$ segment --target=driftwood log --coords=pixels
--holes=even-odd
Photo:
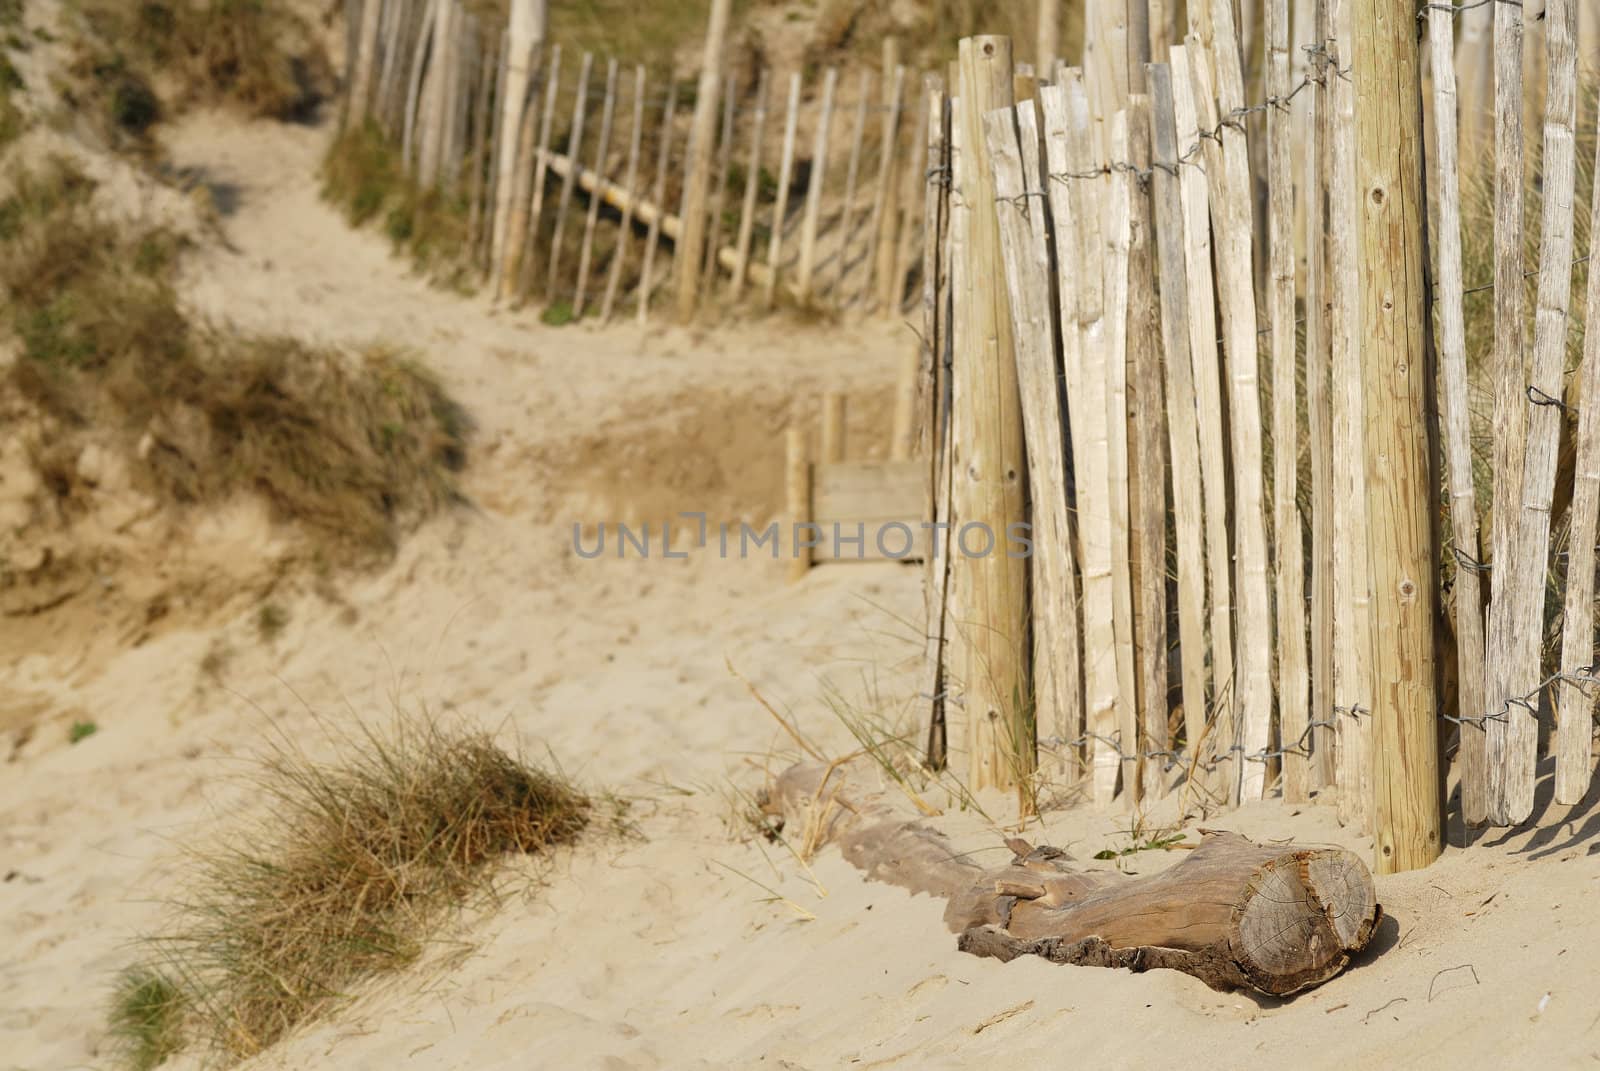
[[[874,879],[948,900],[945,917],[962,951],[1008,961],[1025,953],[1068,964],[1182,971],[1217,989],[1248,988],[1280,997],[1327,981],[1369,942],[1381,915],[1370,873],[1359,857],[1343,849],[1257,844],[1234,832],[1203,831],[1203,841],[1178,864],[1146,877],[1074,869],[1060,850],[1011,838],[1014,859],[1004,867],[986,870],[953,851],[947,839],[839,766],[799,765],[783,773],[771,795],[768,809],[783,817],[787,830],[813,847],[836,842],[847,859]]]

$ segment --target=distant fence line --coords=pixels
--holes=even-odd
[[[799,72],[783,77],[761,69],[747,85],[722,69],[727,3],[711,5],[711,77],[690,88],[671,77],[663,88],[643,66],[623,71],[616,61],[571,55],[519,20],[521,5],[513,5],[508,27],[486,26],[458,0],[354,0],[346,123],[374,123],[398,149],[407,175],[420,187],[467,200],[467,258],[499,299],[564,304],[566,315],[613,319],[628,304],[641,324],[669,290],[680,320],[715,305],[800,308],[898,315],[916,300],[920,268],[924,112],[906,102],[908,77],[893,48],[885,48],[884,71],[852,77],[849,99],[840,99],[838,70],[824,69],[811,87]]]

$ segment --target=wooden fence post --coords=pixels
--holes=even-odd
[[[868,230],[868,249],[860,294],[864,303],[871,303],[876,292],[879,311],[891,314],[894,298],[887,283],[894,269],[895,251],[895,224],[901,204],[895,182],[897,175],[899,126],[906,69],[897,62],[898,48],[892,37],[885,41],[885,107],[882,127],[879,163]],[[908,157],[911,162],[920,160],[919,145],[913,141]],[[922,100],[920,106],[925,108],[928,101]]]
[[[529,98],[530,75],[544,44],[547,0],[511,0],[508,29],[507,70],[504,92],[499,101],[500,115],[495,205],[492,261],[495,287],[499,298],[506,298],[516,277],[516,262],[520,251],[521,229],[526,227],[525,183],[533,176],[522,175],[529,147],[521,133],[532,125],[524,120],[524,111],[530,109]]]
[[[845,459],[845,435],[846,397],[841,391],[827,391],[823,396],[821,408],[819,460],[830,465],[841,462]]]
[[[551,48],[548,73],[544,83],[539,132],[530,175],[531,195],[522,253],[516,264],[515,276],[504,281],[505,288],[525,295],[531,288],[534,259],[542,216],[549,159],[549,147],[554,125],[554,114],[560,88],[561,44],[555,43]]]
[[[1491,601],[1486,632],[1486,711],[1500,709],[1507,699],[1524,694],[1534,685],[1518,629],[1525,628],[1526,616],[1516,612],[1512,581],[1528,572],[1515,565],[1529,427],[1522,271],[1523,223],[1523,162],[1522,9],[1508,4],[1495,4],[1495,154],[1494,275],[1495,369]],[[1507,785],[1512,766],[1532,759],[1536,729],[1531,713],[1511,705],[1505,719],[1485,722],[1488,781],[1488,823],[1508,826],[1527,816],[1532,805],[1531,790],[1525,801]],[[1540,628],[1529,638],[1537,645]]]
[[[977,529],[983,542],[953,547],[963,593],[968,664],[965,676],[970,788],[1011,787],[1033,774],[1032,721],[1028,709],[1027,562],[1008,553],[1012,526],[1025,520],[1022,420],[1008,303],[1004,288],[994,202],[994,180],[983,145],[982,115],[1011,103],[1013,89],[1010,39],[983,35],[960,41],[961,109],[965,201],[969,204],[964,293],[959,295],[956,315],[972,345],[956,346],[956,512],[963,534]]]
[[[361,16],[359,26],[349,28],[355,37],[353,70],[350,81],[347,120],[352,128],[360,127],[367,117],[371,103],[374,64],[377,56],[381,18],[385,0],[361,0]]]
[[[1358,98],[1374,105],[1357,109],[1362,351],[1366,423],[1367,528],[1373,597],[1373,748],[1375,871],[1386,874],[1426,866],[1442,851],[1442,783],[1439,778],[1434,669],[1434,595],[1437,571],[1431,518],[1437,489],[1432,466],[1430,393],[1432,386],[1424,273],[1420,54],[1412,0],[1356,0],[1355,81]]]
[[[593,53],[585,52],[581,61],[566,157],[569,165],[564,176],[555,212],[545,288],[546,299],[552,301],[556,299],[565,224],[581,166],[580,162],[588,99],[588,86],[593,63]]]
[[[690,136],[685,183],[681,229],[675,249],[677,319],[687,323],[693,315],[700,282],[700,268],[704,252],[706,220],[705,210],[710,177],[711,154],[715,140],[724,47],[732,0],[711,0],[706,39],[702,59]]]
[[[848,253],[851,245],[855,195],[873,78],[871,71],[863,68],[858,83],[858,102],[847,167],[846,183],[839,228],[840,240],[836,263],[827,291],[837,308],[844,303],[843,280],[848,267]]]
[[[726,77],[723,93],[724,103],[715,179],[707,212],[709,227],[703,279],[703,285],[707,296],[714,292],[721,266],[720,261],[724,209],[732,157],[735,130],[736,78],[731,74]]]

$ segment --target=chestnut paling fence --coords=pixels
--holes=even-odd
[[[1518,824],[1533,812],[1536,779],[1552,773],[1555,801],[1576,804],[1591,785],[1595,671],[1594,560],[1600,489],[1600,396],[1590,373],[1600,333],[1576,337],[1600,301],[1596,275],[1576,297],[1575,180],[1580,111],[1577,0],[1552,0],[1525,78],[1519,6],[1501,3],[1412,7],[1387,0],[1245,3],[1262,21],[1242,35],[1231,5],[1190,0],[1186,35],[1142,64],[1091,46],[1080,66],[1015,64],[1007,38],[965,39],[949,76],[925,79],[928,167],[919,422],[931,517],[950,528],[1032,522],[1032,558],[965,554],[955,539],[926,561],[928,761],[960,764],[974,787],[1073,783],[1096,802],[1135,805],[1179,790],[1207,809],[1279,793],[1287,800],[1335,799],[1343,821],[1372,833],[1380,871],[1425,865],[1443,846],[1445,772],[1455,762],[1466,824]],[[1462,158],[1494,186],[1492,280],[1463,285]],[[1542,133],[1538,253],[1524,259],[1524,112]],[[1469,365],[1463,299],[1492,289],[1494,341],[1486,362]],[[1492,17],[1497,50],[1455,20]],[[1465,107],[1457,95],[1457,54],[1466,84],[1493,88]],[[1470,392],[1492,407],[1492,421],[1471,422]],[[1474,439],[1487,446],[1474,482]]]
[[[712,3],[709,56],[697,84],[587,53],[575,55],[518,20],[526,4],[513,3],[508,26],[489,26],[458,0],[366,0],[352,5],[346,124],[373,124],[400,154],[405,173],[419,187],[449,198],[468,215],[465,255],[499,298],[562,305],[570,316],[616,317],[629,311],[642,323],[665,303],[680,320],[714,307],[762,309],[780,305],[898,315],[915,302],[921,247],[922,115],[892,41],[884,49],[883,68],[843,79],[832,67],[811,78],[763,70],[742,78],[724,71],[720,54],[729,14],[725,0]]]

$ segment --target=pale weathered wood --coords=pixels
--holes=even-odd
[[[454,25],[459,13],[455,0],[436,0],[432,15],[430,54],[421,91],[422,97],[418,122],[418,159],[416,177],[420,186],[427,187],[437,185],[440,179],[452,86],[452,56],[455,40]]]
[[[1273,516],[1277,641],[1279,737],[1283,747],[1283,798],[1289,803],[1308,801],[1311,783],[1307,734],[1309,678],[1307,666],[1303,534],[1297,501],[1300,434],[1297,417],[1297,385],[1296,270],[1293,229],[1292,117],[1287,107],[1276,107],[1267,112],[1268,257],[1270,342],[1272,372]],[[1290,91],[1288,0],[1265,0],[1264,29],[1267,46],[1267,94],[1284,99]]]
[[[897,63],[890,70],[886,56],[884,117],[880,140],[878,167],[867,230],[868,246],[858,299],[864,304],[868,303],[875,283],[887,283],[894,269],[895,221],[890,217],[898,214],[901,201],[895,184],[899,125],[906,69]],[[887,308],[893,304],[892,290],[879,285],[877,303],[880,308]],[[908,169],[919,159],[918,141],[914,141],[907,159]],[[907,192],[914,194],[917,188],[907,182]],[[908,208],[914,200],[908,196],[904,202]],[[928,103],[924,99],[920,106],[925,109]]]
[[[1544,133],[1540,260],[1531,369],[1525,379],[1520,352],[1515,369],[1501,368],[1496,397],[1496,499],[1493,519],[1496,537],[1488,637],[1488,700],[1491,710],[1505,709],[1504,719],[1488,722],[1489,821],[1509,825],[1526,819],[1533,808],[1538,723],[1532,710],[1506,700],[1531,694],[1540,682],[1551,507],[1562,413],[1555,405],[1528,405],[1528,397],[1561,398],[1572,268],[1576,90],[1574,9],[1571,0],[1550,0],[1545,11],[1549,82]],[[1502,473],[1500,436],[1512,434],[1519,425],[1526,429],[1524,444],[1510,450],[1523,453],[1523,472],[1513,517],[1503,517],[1498,481]],[[1500,292],[1505,273],[1497,263],[1496,312],[1512,308]],[[1505,133],[1508,115],[1500,113],[1497,129]],[[1522,419],[1505,422],[1513,404]],[[1510,397],[1513,374],[1517,377],[1516,400]]]
[[[1363,399],[1360,374],[1360,293],[1356,265],[1355,205],[1358,197],[1355,164],[1355,95],[1351,80],[1335,75],[1330,81],[1332,101],[1328,132],[1329,216],[1326,284],[1329,324],[1333,435],[1334,532],[1335,710],[1338,761],[1338,815],[1341,822],[1362,830],[1371,830],[1372,794],[1370,758],[1372,687],[1371,605],[1367,555]],[[1351,66],[1351,0],[1327,0],[1331,68],[1342,72]]]
[[[848,256],[853,234],[855,194],[860,165],[860,159],[870,101],[873,76],[870,70],[862,69],[859,80],[857,109],[852,131],[839,229],[840,239],[833,272],[827,285],[827,294],[836,306],[844,304],[842,283],[848,268]]]
[[[1597,512],[1600,508],[1600,330],[1585,331],[1577,435],[1560,668],[1571,673],[1596,662],[1594,639],[1594,589]],[[1587,689],[1567,680],[1559,686],[1556,742],[1555,802],[1566,805],[1579,803],[1590,785],[1594,702]],[[1600,324],[1600,269],[1588,273],[1585,324]],[[1595,184],[1590,219],[1600,218],[1600,183]],[[1478,731],[1476,726],[1463,727],[1463,735]],[[1593,17],[1593,8],[1583,11],[1580,17]]]
[[[818,236],[830,145],[829,139],[838,71],[830,66],[824,76],[822,93],[818,107],[818,119],[814,135],[800,240],[799,260],[796,272],[796,282],[799,300],[803,306],[812,299]]]
[[[767,259],[769,278],[763,289],[763,303],[770,308],[774,302],[779,275],[784,231],[793,172],[795,141],[801,90],[801,75],[796,72],[791,75],[787,103],[786,118],[776,196],[771,224]]]
[[[1007,961],[1028,953],[1060,963],[1128,968],[1137,971],[1164,967],[1191,974],[1215,989],[1250,988],[1279,997],[1313,987],[1338,974],[1372,938],[1381,915],[1371,875],[1356,856],[1345,849],[1258,845],[1235,833],[1207,831],[1201,843],[1177,864],[1157,874],[1131,878],[1112,872],[1078,871],[1066,865],[1060,850],[1010,840],[1016,854],[1010,867],[985,873],[966,894],[953,898],[946,912],[947,925],[960,931],[959,949]]]
[[[525,295],[531,289],[537,245],[545,200],[546,174],[551,153],[550,146],[555,120],[555,110],[560,90],[561,45],[552,45],[548,76],[545,80],[538,141],[536,146],[531,177],[531,201],[523,251],[515,279],[508,284],[520,295]]]
[[[506,75],[499,103],[500,114],[495,205],[492,260],[494,288],[499,299],[507,299],[515,282],[527,218],[528,186],[533,177],[530,152],[533,127],[530,86],[536,84],[538,58],[542,52],[545,34],[547,3],[543,0],[511,0],[507,34]]]
[[[369,113],[372,95],[374,66],[376,61],[384,5],[383,0],[361,0],[360,19],[359,24],[348,28],[355,38],[353,64],[349,83],[347,121],[351,126],[360,127]]]
[[[675,247],[676,281],[676,309],[679,322],[687,322],[693,315],[699,288],[706,229],[706,204],[710,180],[711,156],[715,137],[724,52],[732,0],[711,0],[706,37],[699,75],[685,171],[682,216],[685,228]]]
[[[812,523],[811,498],[812,468],[808,454],[806,433],[803,428],[791,427],[786,430],[786,509],[790,532],[788,541],[780,534],[780,547],[787,543],[792,553],[789,569],[789,581],[792,583],[804,578],[811,565],[811,549],[808,541],[801,538],[801,526]]]
[[[965,321],[969,345],[956,345],[957,451],[955,457],[955,511],[963,532],[975,530],[994,548],[1005,548],[1014,525],[1026,521],[1022,418],[1010,319],[994,211],[994,178],[983,148],[982,115],[1012,102],[1011,42],[1002,36],[965,37],[959,44],[963,134],[964,200],[968,205],[965,285],[955,308],[958,322]],[[968,786],[1008,788],[1023,783],[1033,771],[1035,746],[1023,697],[1030,695],[1027,639],[1027,563],[998,549],[980,556],[961,551],[953,559],[963,594],[965,645],[968,655],[965,698],[968,733]]]
[[[381,31],[381,62],[376,79],[375,99],[370,106],[370,113],[391,137],[395,136],[402,118],[403,105],[402,92],[411,36],[416,27],[414,11],[417,6],[415,0],[392,0],[382,5],[384,19]]]
[[[759,74],[751,126],[750,145],[746,168],[746,182],[740,214],[740,222],[735,248],[735,262],[730,281],[730,296],[736,301],[741,296],[747,275],[747,268],[754,227],[761,172],[762,146],[767,110],[769,71],[764,67]]]
[[[1106,251],[1102,229],[1108,179],[1096,176],[1049,183],[1045,189],[1051,204],[1056,250],[1057,286],[1061,310],[1063,363],[1077,491],[1076,500],[1083,587],[1084,746],[1081,750],[1091,772],[1093,801],[1102,806],[1113,800],[1120,764],[1115,745],[1120,697],[1114,625],[1110,496],[1101,492],[1109,466],[1106,321],[1104,296]],[[1057,85],[1040,87],[1039,100],[1044,119],[1047,166],[1051,174],[1090,174],[1096,156],[1082,71],[1065,68]]]
[[[1183,971],[1218,989],[1249,987],[1278,997],[1316,985],[1338,973],[1372,938],[1382,915],[1371,874],[1353,853],[1339,848],[1306,848],[1288,844],[1257,845],[1238,834],[1203,830],[1201,842],[1162,871],[1133,878],[1110,869],[1081,869],[1068,864],[1066,851],[1008,837],[1012,858],[1006,865],[985,869],[972,860],[980,853],[960,851],[925,820],[937,814],[921,799],[917,814],[909,811],[897,792],[876,786],[860,762],[798,765],[782,772],[763,802],[763,810],[815,846],[837,844],[843,857],[875,880],[947,900],[943,919],[965,952],[1007,960],[1030,953],[1059,963]]]
[[[1186,289],[1189,302],[1189,355],[1195,385],[1208,575],[1212,699],[1210,711],[1214,720],[1204,749],[1199,736],[1190,742],[1190,784],[1197,788],[1210,781],[1223,790],[1223,799],[1230,798],[1233,784],[1233,753],[1218,741],[1233,739],[1234,699],[1231,550],[1229,540],[1228,453],[1212,262],[1211,233],[1206,176],[1197,165],[1180,168],[1179,184],[1183,213]],[[1201,121],[1196,110],[1190,63],[1208,63],[1204,57],[1191,57],[1185,45],[1171,48],[1175,119],[1180,153],[1188,153],[1202,143],[1198,136]],[[1215,779],[1211,778],[1208,754],[1222,755]],[[1207,101],[1208,118],[1214,113]]]
[[[490,251],[484,239],[492,241],[495,192],[490,180],[495,179],[493,131],[489,112],[498,94],[504,94],[504,86],[500,84],[505,67],[503,60],[506,42],[495,34],[485,45],[481,53],[477,94],[472,116],[472,144],[467,156],[470,164],[468,242],[472,263],[479,266],[488,264]]]
[[[878,295],[881,313],[891,317],[898,315],[901,308],[901,297],[914,261],[913,253],[918,229],[915,216],[923,207],[914,195],[921,177],[915,154],[909,154],[905,162],[901,190],[886,209],[885,235],[892,240],[879,247],[878,268],[891,263],[887,274],[880,277]],[[922,140],[929,116],[926,107],[919,107],[913,135],[913,143]],[[888,259],[888,249],[893,246],[892,264]]]
[[[1375,870],[1390,874],[1429,865],[1443,849],[1442,781],[1439,776],[1434,641],[1436,560],[1431,518],[1438,489],[1431,461],[1431,364],[1427,340],[1419,49],[1412,0],[1355,0],[1354,85],[1359,100],[1382,103],[1358,109],[1359,272],[1364,402],[1367,535],[1373,602],[1373,756]]]
[[[1121,179],[1128,184],[1131,229],[1129,272],[1127,393],[1129,420],[1130,577],[1135,609],[1136,701],[1139,725],[1139,749],[1142,756],[1169,750],[1168,716],[1166,500],[1165,414],[1161,350],[1156,326],[1160,315],[1157,301],[1151,198],[1148,183],[1125,171]],[[1137,79],[1142,91],[1129,95],[1127,157],[1139,171],[1151,170],[1151,121],[1144,66],[1140,60]],[[1162,757],[1142,757],[1139,765],[1145,796],[1163,795],[1167,784]]]
[[[1181,693],[1186,745],[1192,753],[1205,734],[1207,645],[1205,631],[1204,531],[1199,436],[1192,365],[1189,356],[1189,300],[1184,252],[1184,221],[1177,161],[1179,154],[1171,69],[1165,62],[1148,65],[1146,78],[1152,102],[1152,172],[1153,214],[1160,284],[1161,337],[1166,404],[1176,556]]]
[[[1133,191],[1127,171],[1114,174],[1106,186],[1105,229],[1106,250],[1104,294],[1107,344],[1105,360],[1108,464],[1104,472],[1105,490],[1110,512],[1113,630],[1118,692],[1116,740],[1119,753],[1122,802],[1131,809],[1138,802],[1140,791],[1140,717],[1133,584],[1129,425],[1127,396],[1129,339],[1129,286]],[[1110,118],[1109,159],[1129,159],[1128,112],[1123,109]]]
[[[707,295],[712,294],[719,274],[718,254],[722,247],[723,213],[729,179],[734,140],[736,94],[737,83],[734,75],[729,74],[725,81],[723,96],[724,105],[717,157],[716,174],[707,211],[709,230],[706,242],[709,251],[704,268],[702,284]]]
[[[940,523],[948,524],[950,475],[944,354],[949,340],[949,255],[951,166],[949,117],[942,78],[935,74],[925,76],[921,95],[932,116],[926,139],[924,194],[929,225],[924,242],[923,329],[919,342],[916,419],[917,454],[924,474],[924,516],[932,520],[938,533]],[[947,602],[949,574],[948,540],[935,539],[924,558],[925,636],[920,682],[922,697],[929,701],[928,735],[923,760],[931,769],[942,769],[946,760],[945,705]]]
[[[603,178],[610,149],[610,141],[614,117],[618,69],[617,59],[610,58],[607,65],[606,84],[600,131],[595,150],[592,172],[596,179]],[[580,250],[576,292],[573,302],[573,316],[580,319],[583,314],[592,255],[594,234],[602,197],[591,196],[587,210]],[[572,158],[577,159],[578,146],[574,144]]]
[[[1034,101],[1023,101],[1014,109],[1002,108],[984,116],[986,144],[994,178],[996,208],[1013,331],[1017,376],[1021,397],[1032,512],[1034,706],[1036,731],[1060,741],[1072,740],[1072,727],[1081,722],[1079,636],[1065,464],[1066,454],[1055,344],[1055,315],[1050,284],[1051,268],[1039,152],[1039,133]]]
[[[580,168],[575,166],[564,175],[555,211],[545,287],[546,299],[553,300],[558,296],[557,283],[559,276],[565,224],[574,192],[574,188]],[[592,53],[585,52],[581,61],[570,131],[567,156],[576,163],[580,159],[589,93],[588,85],[593,63]]]
[[[612,316],[631,241],[634,218],[634,201],[641,193],[636,187],[642,139],[644,107],[647,81],[645,65],[636,65],[633,94],[633,111],[628,154],[622,186],[631,198],[623,208],[617,244],[611,260],[601,311],[601,322],[609,322]]]
[[[1485,710],[1483,617],[1479,573],[1472,565],[1481,557],[1476,491],[1473,475],[1461,255],[1461,205],[1457,147],[1457,98],[1451,12],[1434,9],[1429,14],[1434,111],[1437,218],[1437,344],[1440,362],[1440,412],[1447,464],[1453,546],[1461,553],[1455,560],[1453,596],[1460,715],[1477,716]],[[1487,780],[1484,725],[1478,723],[1461,726],[1459,754],[1462,815],[1467,826],[1481,826],[1487,815]]]
[[[419,176],[420,129],[425,109],[424,94],[424,77],[440,11],[446,0],[430,0],[422,10],[421,19],[413,48],[408,81],[406,89],[402,141],[402,164],[407,173],[415,179]]]
[[[458,194],[468,136],[467,123],[471,94],[472,69],[478,54],[477,19],[463,10],[455,20],[451,37],[447,70],[448,88],[445,106],[445,122],[440,151],[440,186],[451,196]]]
[[[1330,386],[1329,313],[1326,297],[1327,146],[1328,74],[1324,56],[1313,58],[1318,81],[1303,93],[1311,103],[1306,118],[1310,128],[1305,143],[1305,308],[1305,361],[1311,509],[1310,614],[1310,721],[1312,725],[1312,780],[1321,800],[1331,799],[1336,782],[1334,719],[1334,658],[1333,539],[1334,515],[1332,417]],[[1318,33],[1323,25],[1322,0],[1310,0]]]
[[[659,135],[659,146],[656,171],[651,196],[657,207],[664,204],[666,185],[671,158],[673,123],[677,100],[677,81],[670,80]],[[641,327],[647,322],[650,298],[653,287],[653,268],[662,228],[662,220],[659,214],[649,221],[641,270],[641,276],[637,291],[637,321]]]

